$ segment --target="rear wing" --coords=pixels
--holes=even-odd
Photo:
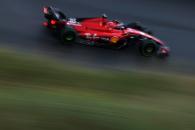
[[[51,6],[47,6],[43,7],[43,9],[44,17],[48,20],[55,20],[59,21],[60,20],[66,20],[67,19],[66,15],[63,14],[65,13],[63,13],[58,9]]]

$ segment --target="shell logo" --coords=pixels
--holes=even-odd
[[[113,37],[109,40],[113,43],[117,43],[119,40],[119,38],[115,36]]]

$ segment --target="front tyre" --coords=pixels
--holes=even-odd
[[[145,42],[142,44],[141,45],[139,48],[139,50],[142,56],[146,57],[150,57],[154,55],[156,51],[156,44],[152,42],[148,41],[146,42]]]

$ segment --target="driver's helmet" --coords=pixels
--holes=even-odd
[[[107,22],[106,26],[110,28],[114,28],[118,25],[112,21],[108,21],[110,22]]]

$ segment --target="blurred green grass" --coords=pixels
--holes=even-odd
[[[177,130],[195,130],[195,79],[194,77],[169,74],[162,74],[146,72],[126,72],[81,68],[76,67],[69,65],[64,65],[45,58],[21,55],[10,51],[0,50],[0,130],[93,130]]]

